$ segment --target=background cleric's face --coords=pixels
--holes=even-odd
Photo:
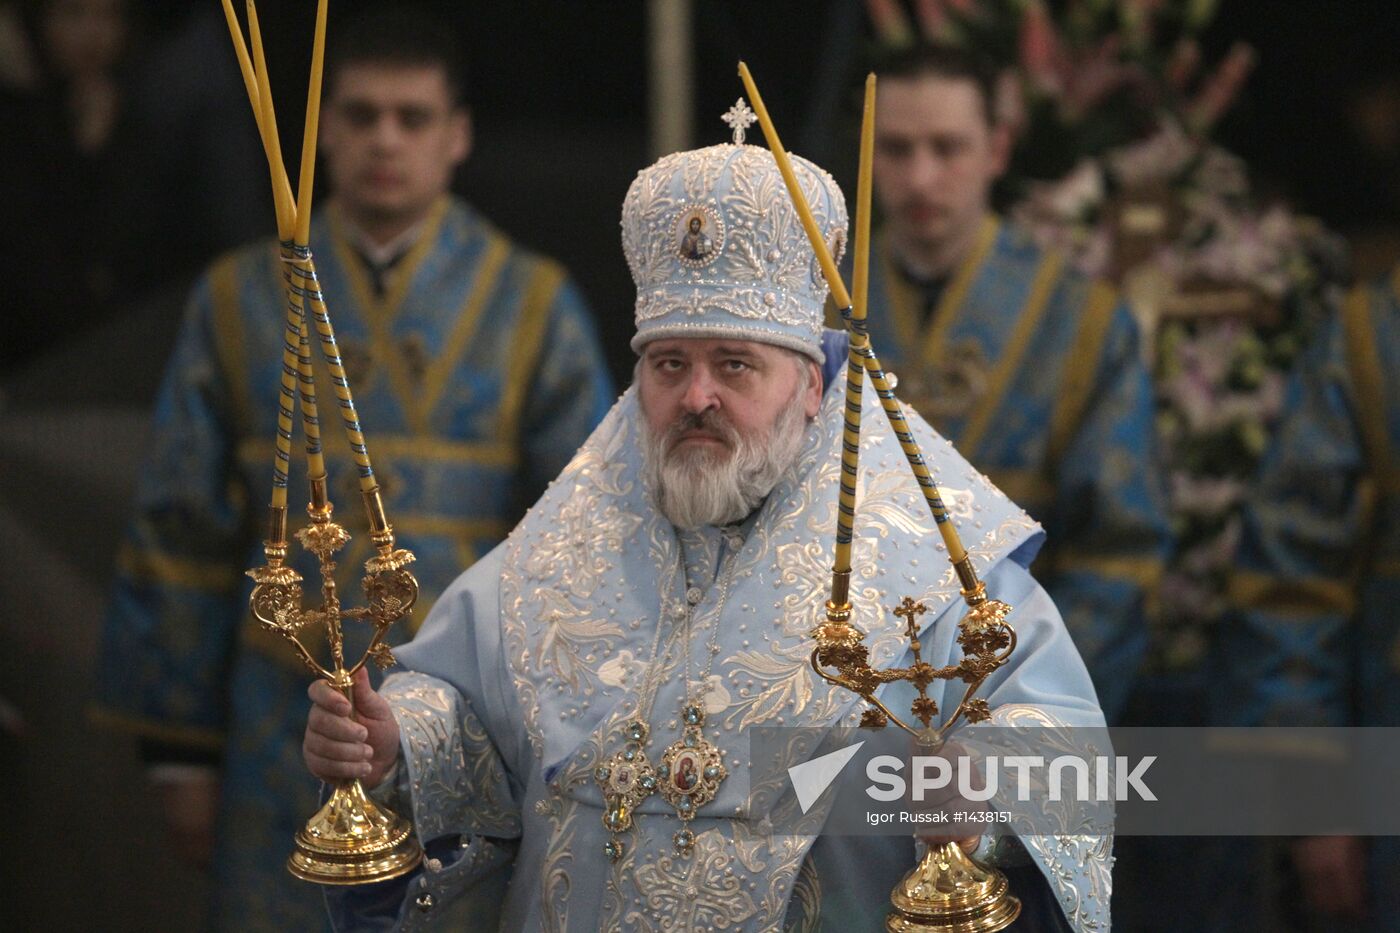
[[[448,190],[454,171],[470,151],[470,123],[465,109],[455,106],[444,71],[439,67],[365,64],[347,64],[336,72],[322,123],[320,144],[335,194],[353,214],[367,214],[385,218],[410,217],[423,213],[434,200]]]
[[[683,415],[712,411],[747,437],[769,432],[800,386],[800,366],[816,368],[816,363],[775,346],[752,341],[705,338],[675,338],[654,340],[645,347],[638,368],[638,385],[642,412],[655,436],[660,436]],[[675,447],[729,448],[726,441],[699,427],[680,436]],[[808,419],[820,410],[821,374],[813,371],[801,403]]]
[[[875,192],[890,232],[903,241],[930,247],[959,234],[981,217],[988,206],[991,185],[1006,167],[1010,136],[989,124],[986,104],[976,83],[970,80],[924,76],[881,80],[878,99],[873,174]]]

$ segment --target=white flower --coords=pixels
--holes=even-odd
[[[598,668],[598,677],[601,682],[610,687],[625,687],[632,678],[635,672],[641,665],[636,662],[633,653],[629,650],[623,650]]]
[[[711,674],[706,681],[704,697],[705,711],[707,715],[717,715],[725,711],[731,704],[732,699],[719,674]]]

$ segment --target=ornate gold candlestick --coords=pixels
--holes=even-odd
[[[418,582],[406,568],[415,558],[410,551],[396,547],[308,244],[327,11],[327,0],[319,1],[299,182],[299,199],[294,202],[281,154],[261,36],[253,0],[247,0],[251,57],[230,0],[223,0],[224,10],[269,167],[282,252],[287,304],[268,536],[264,543],[265,565],[247,572],[256,582],[250,598],[251,611],[265,629],[286,640],[309,670],[342,692],[353,704],[353,677],[371,659],[383,669],[395,660],[384,639],[391,625],[408,614],[418,598]],[[356,884],[389,879],[407,873],[421,861],[423,854],[409,822],[368,797],[358,779],[339,782],[328,801],[297,835],[287,869],[298,878],[324,884]],[[311,319],[330,375],[366,510],[375,555],[366,561],[363,584],[367,605],[343,609],[334,578],[336,556],[352,536],[331,518],[311,355]],[[316,608],[302,608],[302,577],[287,564],[287,487],[294,414],[298,400],[306,442],[310,523],[296,533],[301,545],[318,559],[322,602]],[[372,626],[372,637],[361,658],[346,667],[343,621],[358,620]],[[302,640],[304,630],[324,626],[331,654],[330,666],[322,666]]]
[[[739,73],[837,306],[841,308],[850,336],[840,490],[832,584],[824,618],[811,633],[817,644],[810,661],[816,673],[828,682],[859,694],[868,704],[860,725],[880,729],[891,721],[914,736],[921,750],[941,749],[948,730],[962,718],[974,723],[990,717],[987,700],[972,696],[987,677],[1008,659],[1016,644],[1015,633],[1006,621],[1010,606],[987,597],[905,418],[869,341],[865,323],[868,288],[870,207],[875,87],[875,75],[867,77],[861,146],[854,257],[855,301],[846,290],[830,252],[817,227],[747,66],[740,62]],[[907,597],[894,612],[906,622],[914,663],[906,668],[872,668],[863,633],[850,624],[849,584],[857,486],[862,385],[868,374],[938,527],[970,611],[960,622],[957,639],[965,654],[959,664],[935,667],[922,660],[917,620],[927,608]],[[956,841],[931,847],[918,864],[893,890],[885,928],[893,933],[991,933],[1009,926],[1022,910],[1002,873],[967,856]],[[905,723],[874,694],[882,685],[899,681],[910,681],[919,693],[910,708],[920,727]],[[936,680],[960,680],[966,685],[959,704],[938,728],[931,724],[940,711],[927,689]]]
[[[905,619],[915,663],[908,667],[881,669],[870,666],[863,633],[850,624],[850,602],[827,602],[826,619],[811,632],[819,647],[812,654],[812,667],[824,680],[859,694],[868,704],[860,724],[863,728],[882,728],[892,721],[913,736],[922,751],[934,752],[943,746],[947,732],[962,718],[974,723],[990,717],[986,700],[972,696],[986,678],[1007,660],[1017,643],[1014,631],[1005,620],[1011,607],[986,597],[984,584],[976,579],[968,557],[956,566],[961,579],[974,585],[961,591],[971,609],[960,622],[957,639],[965,654],[958,664],[935,667],[922,660],[917,620],[927,607],[906,596],[894,614]],[[904,877],[891,894],[892,912],[886,919],[886,929],[895,933],[966,933],[1001,930],[1017,918],[1022,905],[1011,895],[1003,873],[968,856],[956,841],[930,847],[916,867]],[[874,695],[881,685],[898,681],[912,682],[920,695],[910,705],[918,726],[905,722]],[[940,727],[931,726],[940,709],[926,691],[934,680],[960,680],[966,685],[960,703]]]
[[[324,478],[313,484],[311,523],[296,533],[303,547],[318,558],[322,580],[322,604],[316,608],[302,608],[301,576],[285,564],[285,512],[274,514],[272,535],[265,545],[266,565],[248,572],[256,582],[249,601],[256,619],[268,630],[286,640],[311,672],[327,680],[353,702],[352,678],[371,659],[384,668],[393,663],[393,656],[383,639],[391,625],[411,610],[418,596],[418,583],[405,567],[415,559],[410,551],[395,548],[392,532],[384,518],[377,491],[365,504],[378,513],[371,532],[378,553],[367,561],[363,583],[368,605],[351,609],[342,608],[334,579],[335,554],[349,542],[351,535],[331,518],[332,506],[325,497]],[[295,836],[295,848],[287,863],[290,872],[303,880],[326,884],[353,884],[390,879],[413,869],[423,857],[409,822],[368,798],[358,779],[339,783],[326,803]],[[342,620],[360,619],[374,626],[372,640],[360,659],[347,668],[344,656]],[[298,636],[306,627],[325,625],[333,662],[329,668],[321,666]]]

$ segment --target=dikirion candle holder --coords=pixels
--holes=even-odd
[[[865,324],[868,290],[875,85],[873,73],[866,80],[857,195],[852,298],[817,227],[747,66],[740,61],[739,73],[836,304],[846,323],[850,338],[840,487],[831,591],[824,616],[811,632],[816,645],[810,660],[816,673],[826,681],[858,694],[867,704],[860,726],[881,729],[891,722],[912,735],[922,752],[940,750],[950,729],[960,721],[979,722],[990,718],[987,700],[973,696],[989,675],[1008,660],[1016,645],[1016,634],[1006,619],[1012,608],[987,596],[984,582],[979,580],[887,378],[872,347]],[[907,596],[893,612],[905,621],[914,661],[908,668],[872,668],[862,632],[852,625],[849,587],[855,512],[863,384],[868,374],[944,541],[969,612],[960,622],[957,640],[964,653],[958,664],[936,667],[923,660],[917,620],[927,609]],[[968,856],[957,842],[929,846],[924,856],[893,890],[885,927],[891,933],[993,933],[1010,925],[1020,915],[1021,902],[1011,894],[1005,874]],[[903,720],[874,694],[882,685],[899,681],[911,682],[918,693],[909,710],[918,725]],[[934,680],[960,680],[966,685],[958,705],[936,728],[932,723],[941,710],[927,692]]]
[[[264,628],[284,639],[313,674],[323,678],[353,702],[352,677],[371,659],[383,668],[393,663],[393,655],[383,640],[390,626],[410,612],[418,596],[418,583],[406,568],[414,559],[412,552],[396,547],[376,493],[370,508],[377,508],[379,521],[370,523],[378,553],[367,561],[363,584],[367,600],[364,607],[343,608],[334,582],[335,554],[351,540],[351,534],[331,519],[332,507],[324,492],[324,479],[317,485],[314,481],[309,523],[295,534],[303,547],[318,559],[321,578],[321,604],[304,609],[300,575],[286,565],[285,510],[275,512],[269,537],[265,544],[266,564],[247,573],[256,581],[249,601],[254,615]],[[411,870],[421,861],[422,853],[410,823],[369,797],[357,779],[337,783],[326,803],[294,837],[294,849],[287,862],[288,871],[304,880],[325,884],[357,884],[390,879]],[[369,646],[356,662],[346,665],[342,625],[345,620],[365,621],[374,628]],[[301,639],[303,631],[324,628],[331,652],[331,664],[323,667]]]
[[[297,199],[293,198],[280,150],[260,28],[253,0],[247,2],[252,57],[230,0],[222,0],[228,26],[268,162],[277,220],[287,301],[271,497],[263,566],[247,571],[255,583],[250,598],[251,611],[262,627],[287,642],[311,673],[328,681],[353,703],[353,676],[370,661],[385,669],[395,661],[384,639],[392,625],[409,614],[418,597],[418,583],[407,567],[416,559],[410,551],[398,547],[386,513],[308,244],[328,0],[319,1]],[[287,868],[296,877],[319,884],[344,885],[382,881],[405,874],[420,863],[423,854],[410,822],[372,799],[358,780],[338,781],[326,803],[295,836]],[[375,554],[365,562],[363,607],[343,607],[335,580],[336,556],[351,540],[350,532],[332,519],[311,356],[311,325],[314,319],[316,338],[328,370],[359,483]],[[305,436],[309,483],[308,524],[295,534],[302,547],[317,559],[321,580],[319,605],[303,607],[302,577],[288,564],[287,490],[293,428],[298,407]],[[348,621],[370,626],[370,642],[359,658],[347,664],[344,648],[344,624]],[[329,664],[320,663],[304,638],[323,629],[330,651]]]

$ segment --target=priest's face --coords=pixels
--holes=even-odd
[[[471,140],[468,114],[454,99],[444,70],[438,66],[350,63],[336,71],[322,119],[319,149],[324,155],[336,198],[352,219],[369,232],[396,233],[425,217],[434,201],[448,190],[455,170],[469,154]]]
[[[1010,145],[1009,131],[992,123],[989,103],[976,83],[969,79],[926,75],[882,79],[877,105],[873,169],[874,188],[890,235],[911,259],[947,259],[948,247],[975,235],[977,225],[989,207],[990,188],[995,180],[1005,169]]]
[[[807,422],[819,412],[821,397],[821,379],[815,363],[790,350],[751,341],[688,338],[657,340],[647,345],[638,364],[637,381],[643,417],[641,438],[644,468],[660,509],[677,526],[687,528],[740,521],[756,507],[798,455]]]

